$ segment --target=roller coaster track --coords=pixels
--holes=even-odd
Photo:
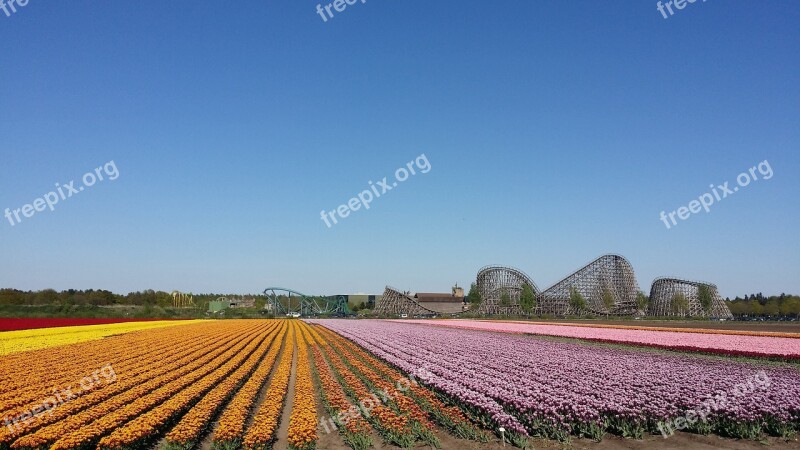
[[[673,278],[663,277],[654,280],[651,289],[648,315],[662,317],[668,316],[722,318],[729,319],[733,317],[730,311],[718,291],[717,286],[711,283]],[[704,285],[707,289],[710,299],[708,309],[704,308],[700,299],[700,290]],[[682,296],[682,301],[679,296]]]
[[[513,315],[524,314],[519,304],[519,298],[522,286],[526,283],[532,287],[536,298],[536,308],[529,313],[541,315],[564,315],[588,313],[599,315],[627,316],[646,313],[638,310],[637,297],[639,289],[632,266],[622,255],[606,254],[590,262],[548,288],[540,292],[530,277],[521,270],[505,266],[488,266],[479,270],[477,277],[477,287],[483,299],[478,311],[485,314],[504,314]],[[713,284],[683,280],[675,278],[658,278],[653,282],[647,316],[681,316],[727,318],[733,317]],[[713,299],[707,312],[700,304],[698,295],[700,286],[707,286]],[[572,293],[579,293],[586,305],[579,309],[571,304]],[[672,298],[678,293],[682,294],[688,304],[675,306]],[[501,296],[505,292],[512,301],[502,304]]]
[[[263,292],[268,298],[267,302],[272,312],[276,315],[298,315],[304,317],[323,315],[347,315],[351,314],[347,300],[344,296],[333,297],[309,296],[291,289],[278,287],[267,287]],[[281,301],[281,298],[286,298],[285,302]]]

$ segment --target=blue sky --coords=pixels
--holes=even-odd
[[[256,293],[269,286],[289,287],[310,294],[381,292],[386,284],[413,291],[447,291],[454,282],[467,286],[484,264],[506,264],[522,269],[544,288],[603,253],[621,253],[633,263],[640,286],[647,291],[654,277],[665,275],[716,282],[723,295],[800,293],[799,194],[800,188],[800,3],[708,0],[691,4],[665,20],[651,1],[360,2],[323,23],[314,1],[166,2],[30,2],[8,18],[0,10],[0,210],[20,208],[51,190],[113,160],[119,174],[14,225],[0,217],[0,286],[27,289],[105,288],[121,293],[149,288],[198,292]],[[658,216],[680,207],[766,159],[775,173],[770,180],[761,179],[668,230]],[[431,166],[328,229],[319,212],[334,209],[424,152]]]

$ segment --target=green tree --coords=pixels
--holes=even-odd
[[[36,295],[36,303],[42,305],[54,305],[60,303],[60,298],[58,294],[55,290],[51,289],[44,289],[46,290],[39,291]],[[73,304],[71,301],[64,304]]]
[[[585,300],[578,290],[574,286],[570,288],[570,305],[575,312],[581,313],[585,309],[586,305]]]
[[[21,305],[26,304],[26,298],[25,294],[21,291],[14,289],[0,289],[0,305]]]
[[[467,297],[467,301],[472,305],[476,305],[480,304],[482,300],[481,295],[477,287],[476,283],[472,283],[469,290]]]
[[[676,293],[672,298],[671,303],[671,308],[674,313],[681,316],[685,316],[688,310],[688,301],[684,294],[680,293]]]
[[[768,301],[764,306],[764,314],[770,316],[778,316],[780,313],[780,307],[779,303],[777,299],[773,299]]]
[[[749,311],[748,306],[745,302],[740,300],[741,301],[736,301],[728,302],[729,309],[733,315],[738,316],[746,315]]]
[[[607,313],[610,312],[613,307],[615,300],[614,296],[611,290],[607,288],[603,290],[602,299],[604,305],[606,309]]]
[[[508,292],[504,289],[501,292],[500,301],[500,305],[505,306],[509,306],[513,303],[512,302],[511,298]]]
[[[527,313],[529,313],[535,309],[536,305],[536,301],[535,294],[532,287],[526,283],[527,284],[523,284],[521,293],[520,298],[520,305],[523,310]]]
[[[782,315],[791,316],[796,316],[800,315],[800,297],[788,297],[782,302],[780,307],[780,311]]]
[[[173,300],[171,294],[163,291],[158,291],[154,293],[155,304],[162,308],[169,307],[173,304]]]
[[[711,290],[709,286],[704,284],[700,284],[698,288],[698,300],[701,306],[705,312],[709,312],[711,309],[713,300],[713,296]]]
[[[643,292],[642,291],[638,291],[636,296],[636,300],[637,308],[641,311],[646,311],[649,303],[649,299],[647,295]]]

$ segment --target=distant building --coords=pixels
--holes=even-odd
[[[207,311],[214,313],[222,311],[229,308],[255,308],[256,297],[220,297],[215,300],[209,302],[209,310]]]
[[[217,300],[209,301],[209,307],[208,311],[214,313],[222,311],[230,307],[230,302],[226,299],[222,298]]]
[[[463,288],[456,286],[452,288],[452,293],[427,293],[419,292],[414,295],[414,299],[423,307],[444,314],[461,312],[464,309],[465,299]]]
[[[376,302],[379,302],[382,296],[383,295],[361,294],[340,294],[332,296],[334,298],[344,298],[350,305],[354,306],[358,306],[363,302],[368,309],[372,309],[376,306]]]
[[[241,298],[233,298],[229,299],[231,308],[254,308],[256,299],[253,297],[243,297]]]

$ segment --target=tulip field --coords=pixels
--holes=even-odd
[[[433,391],[408,379],[406,375],[324,327],[311,326],[298,320],[229,320],[221,321],[188,321],[108,336],[100,339],[13,353],[0,358],[1,373],[0,408],[5,423],[0,428],[0,450],[130,449],[157,448],[168,450],[188,450],[201,447],[216,450],[285,448],[303,450],[322,448],[336,436],[343,448],[366,449],[380,442],[403,448],[424,444],[440,447],[442,433],[466,439],[485,440],[489,437],[457,407],[440,400]],[[55,334],[81,333],[82,326],[49,330]]]
[[[326,320],[321,323],[403,371],[426,369],[425,383],[475,415],[489,427],[502,427],[521,437],[540,436],[562,440],[577,436],[601,440],[605,433],[637,438],[647,433],[657,434],[670,427],[674,420],[690,416],[692,423],[687,429],[699,433],[745,438],[756,438],[763,435],[794,436],[800,428],[800,371],[797,365],[728,360],[722,358],[605,347],[580,343],[538,339],[523,335],[462,329],[457,325],[436,326],[395,321],[372,321]],[[490,324],[485,329],[502,328],[504,324]]]
[[[251,320],[224,319],[86,325],[0,332],[0,342],[14,350],[0,356],[0,450],[195,450],[282,450],[398,448],[446,448],[499,449],[504,445],[528,448],[540,442],[640,438],[678,430],[737,438],[760,439],[770,435],[793,439],[800,420],[800,373],[797,363],[698,355],[535,336],[504,323],[448,325],[432,321],[423,324],[398,321],[337,319],[311,320],[277,319]],[[684,428],[678,420],[694,411],[703,418]]]

